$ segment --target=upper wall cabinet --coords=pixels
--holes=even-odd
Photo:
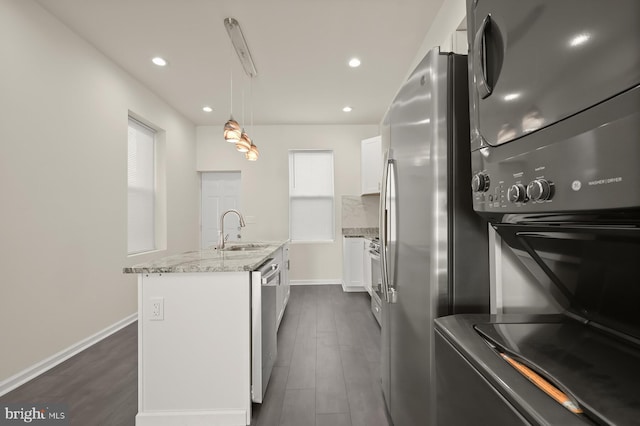
[[[382,173],[382,150],[381,139],[380,135],[375,137],[366,139],[361,141],[361,192],[363,195],[380,193]]]

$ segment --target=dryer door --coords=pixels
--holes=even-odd
[[[633,87],[640,83],[640,4],[637,0],[617,0],[614,5],[600,0],[532,0],[524,2],[515,2],[511,0],[468,0],[468,27],[471,95],[472,147],[483,140],[490,145],[500,145],[566,118]]]

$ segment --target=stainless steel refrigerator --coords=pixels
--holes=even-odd
[[[382,385],[387,409],[395,426],[435,425],[434,318],[450,314],[489,311],[489,276],[487,226],[472,208],[471,192],[467,63],[466,56],[440,52],[435,48],[427,54],[399,91],[387,112],[381,126],[384,146],[389,148],[385,157],[383,184],[380,206],[381,260],[383,289],[382,356]]]

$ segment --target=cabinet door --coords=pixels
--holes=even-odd
[[[369,254],[369,246],[372,241],[368,239],[364,239],[363,250],[363,285],[367,292],[371,295],[372,291],[372,286],[371,263],[371,258]]]
[[[343,289],[346,291],[359,291],[364,290],[363,281],[363,263],[364,239],[360,237],[351,238],[343,237]]]
[[[640,26],[638,22],[640,4],[639,0],[620,0],[613,2],[598,0],[532,0],[524,2],[509,0],[484,0],[479,2],[468,0],[467,5],[471,93],[472,99],[471,117],[472,125],[471,134],[474,147],[482,140],[491,145],[500,145],[555,123],[635,86],[640,82]]]
[[[289,245],[285,244],[279,251],[277,255],[281,270],[281,278],[279,286],[277,288],[277,304],[276,308],[277,312],[277,326],[279,326],[283,316],[288,302],[290,293],[289,270]]]
[[[374,194],[380,192],[382,171],[382,156],[381,137],[377,136],[372,138],[366,139],[361,142],[361,190],[362,194]]]
[[[289,276],[290,266],[289,249],[289,245],[285,244],[283,247],[283,262],[282,279],[281,286],[283,290],[282,304],[283,302],[282,313],[283,313],[287,306],[290,294],[290,280]]]
[[[274,254],[274,262],[280,264],[280,281],[276,289],[276,315],[277,320],[276,322],[278,328],[284,311],[284,304],[285,290],[282,284],[283,282],[283,272],[285,268],[283,257],[283,248],[279,248]]]

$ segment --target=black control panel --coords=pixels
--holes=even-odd
[[[471,183],[474,210],[482,214],[521,214],[563,212],[583,212],[640,208],[640,111],[628,103],[638,101],[637,96],[620,97],[613,106],[602,105],[571,119],[509,143],[494,147],[488,146],[472,151],[472,178]]]

